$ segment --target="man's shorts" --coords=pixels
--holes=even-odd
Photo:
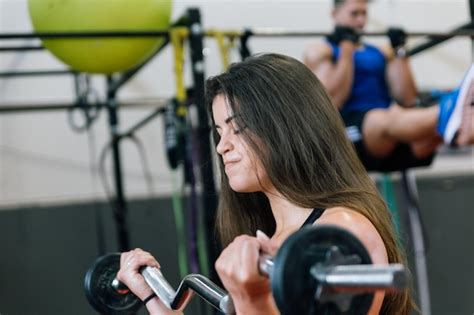
[[[365,116],[368,112],[355,112],[345,113],[341,115],[346,126],[346,132],[348,136],[353,143],[359,157],[367,171],[373,171],[386,172],[399,171],[414,167],[427,166],[431,164],[434,157],[434,153],[429,157],[422,159],[417,158],[413,153],[410,146],[408,144],[400,143],[395,147],[393,152],[389,156],[381,158],[375,157],[369,153],[365,146],[362,132],[362,128]]]

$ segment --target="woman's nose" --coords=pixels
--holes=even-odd
[[[227,152],[231,150],[233,146],[232,142],[228,135],[225,134],[221,135],[221,136],[216,149],[218,154],[223,155]]]

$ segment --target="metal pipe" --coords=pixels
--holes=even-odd
[[[274,266],[274,261],[272,256],[264,254],[259,257],[258,265],[260,273],[265,276],[270,277],[270,276],[273,272]]]
[[[84,107],[76,104],[70,103],[64,103],[60,104],[46,104],[28,105],[20,104],[0,105],[0,113],[9,113],[37,111],[45,111],[64,110],[83,109]],[[150,99],[145,100],[141,100],[132,100],[117,102],[117,107],[156,107],[161,108],[166,106],[167,100],[161,99],[154,100]],[[102,108],[107,107],[107,103],[101,102],[97,102],[99,103],[87,104],[87,108],[91,108],[98,109]]]
[[[160,270],[154,267],[145,267],[141,272],[147,283],[154,292],[156,293],[159,298],[167,307],[171,309],[171,304],[175,297],[176,293],[172,287],[164,277]]]
[[[226,314],[231,314],[235,312],[231,298],[224,290],[202,275],[196,274],[190,274],[183,279],[178,289],[174,300],[171,305],[172,309],[183,310],[189,300],[192,296],[192,292],[196,293],[208,303]]]
[[[238,35],[243,37],[244,33],[246,36],[267,37],[322,37],[327,36],[332,34],[332,32],[296,31],[298,30],[291,31],[293,30],[271,28],[250,28],[243,31]],[[474,36],[474,30],[470,29],[459,29],[452,32],[447,33],[437,32],[407,32],[407,36],[412,37],[427,37],[425,36],[436,38],[450,38],[454,36],[467,36],[471,37]],[[383,37],[387,36],[387,32],[364,32],[360,33],[361,36],[372,37]],[[223,31],[222,34],[229,36],[235,36],[235,31]]]
[[[0,53],[3,52],[17,52],[36,51],[41,51],[45,49],[47,49],[43,46],[4,46],[0,47]]]
[[[424,43],[422,43],[410,49],[407,53],[408,56],[412,56],[416,54],[426,50],[439,44],[453,37],[458,36],[469,36],[474,39],[474,24],[472,21],[468,23],[460,26],[450,32],[446,33],[442,36],[439,36],[435,34],[427,34],[428,40]]]
[[[66,110],[71,110],[77,108],[81,108],[76,104],[58,104],[50,105],[43,104],[39,105],[6,105],[0,106],[0,113],[18,113],[36,111],[45,111]],[[106,106],[103,104],[88,105],[97,108]]]
[[[327,286],[339,290],[346,290],[360,292],[393,289],[401,289],[406,287],[407,281],[404,266],[400,264],[393,264],[389,265],[346,265],[332,266],[316,265],[311,268],[310,272],[318,282],[318,285]]]
[[[72,32],[47,32],[25,33],[6,33],[0,34],[0,39],[4,40],[21,39],[33,39],[38,38],[51,40],[62,39],[73,39],[96,38],[103,38],[108,37],[112,38],[123,37],[129,38],[130,37],[153,37],[168,36],[168,30],[162,30],[158,31],[90,31],[82,32],[84,31]]]
[[[41,71],[28,71],[8,72],[0,72],[0,78],[7,77],[9,78],[14,77],[36,76],[44,76],[59,75],[72,74],[76,74],[77,72],[70,70],[43,70]]]
[[[21,39],[29,39],[38,38],[50,40],[67,39],[102,38],[118,38],[123,37],[127,38],[134,37],[139,38],[152,37],[169,36],[169,30],[162,30],[160,31],[138,31],[128,32],[124,31],[104,32],[97,31],[83,32],[49,32],[27,33],[6,33],[0,34],[0,39],[4,40]],[[223,30],[219,33],[230,37],[239,37],[244,35],[248,36],[269,37],[321,37],[331,35],[331,31],[320,32],[314,31],[305,31],[271,28],[248,28],[244,30]],[[445,38],[450,38],[454,36],[474,36],[474,30],[466,28],[464,29],[458,29],[451,32],[407,32],[408,37],[422,37]],[[381,31],[377,32],[364,32],[360,33],[361,36],[374,37],[382,37],[387,36],[387,31]],[[203,30],[201,35],[209,37],[214,36],[215,32],[211,30]]]
[[[196,274],[187,275],[181,282],[176,292],[174,290],[165,278],[159,269],[154,267],[145,267],[141,272],[147,283],[150,287],[157,295],[158,297],[168,308],[176,310],[183,310],[194,295],[196,293],[211,305],[225,314],[231,314],[234,312],[232,300],[224,290],[202,275]],[[117,289],[119,286],[116,281],[113,289]]]

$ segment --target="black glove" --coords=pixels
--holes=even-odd
[[[355,29],[350,27],[338,25],[336,25],[333,33],[328,36],[327,35],[328,42],[329,41],[337,45],[339,45],[342,40],[347,40],[352,42],[356,44],[357,42],[358,44],[360,36],[359,34]]]
[[[390,27],[388,30],[387,34],[390,40],[391,45],[392,47],[395,51],[399,48],[404,46],[406,42],[407,36],[406,32],[402,29],[400,28]]]

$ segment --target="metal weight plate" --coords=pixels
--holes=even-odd
[[[113,315],[126,314],[134,314],[139,310],[143,303],[131,292],[124,294],[119,293],[111,286],[112,282],[115,278],[117,273],[120,268],[120,253],[111,253],[98,258],[92,266],[87,271],[84,282],[84,286],[85,294],[89,303],[95,310],[101,314]]]
[[[373,294],[365,294],[357,295],[352,299],[350,309],[346,312],[341,312],[335,303],[321,303],[315,299],[317,283],[310,273],[310,268],[317,263],[325,263],[328,252],[333,246],[337,246],[343,255],[356,255],[360,257],[358,264],[371,264],[371,259],[366,249],[358,239],[346,230],[333,226],[312,226],[303,228],[290,236],[281,246],[274,260],[274,267],[271,277],[272,290],[276,302],[282,314],[342,314],[346,315],[367,314],[373,299]]]

